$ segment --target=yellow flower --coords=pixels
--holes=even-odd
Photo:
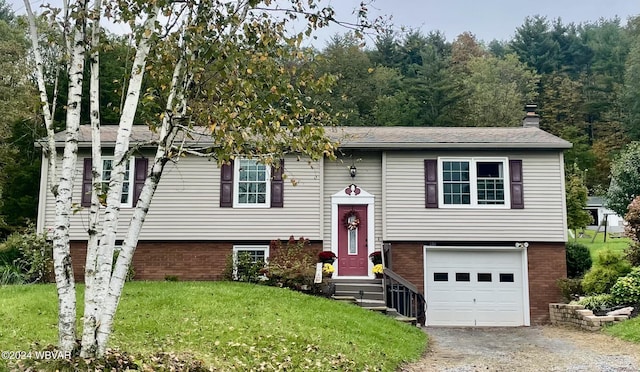
[[[383,265],[381,264],[377,264],[373,266],[372,271],[375,274],[382,274],[383,272]]]
[[[323,265],[322,272],[325,274],[332,274],[335,270],[332,264],[326,263]]]

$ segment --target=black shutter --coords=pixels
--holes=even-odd
[[[230,160],[228,164],[223,164],[221,168],[220,193],[220,207],[233,207],[233,184],[234,166],[233,160]]]
[[[522,170],[522,160],[509,160],[510,174],[510,180],[511,202],[511,209],[524,209],[523,185]]]
[[[284,184],[283,176],[284,164],[284,159],[281,158],[279,167],[272,166],[271,173],[271,208],[283,208]]]
[[[84,207],[90,207],[91,203],[92,189],[92,158],[85,158],[84,160],[82,181],[82,185],[81,206]]]
[[[136,158],[135,161],[134,191],[133,200],[133,206],[136,205],[139,198],[147,176],[148,168],[148,158]]]
[[[438,180],[437,159],[424,159],[425,179],[425,208],[438,208]]]

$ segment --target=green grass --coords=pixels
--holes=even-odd
[[[608,235],[605,243],[604,238],[604,233],[602,232],[597,234],[593,243],[591,242],[596,231],[587,231],[585,237],[577,237],[577,242],[586,245],[589,249],[593,261],[596,262],[598,252],[605,249],[610,249],[619,253],[623,253],[630,243],[630,239],[625,237],[621,238],[612,238]],[[569,235],[569,240],[573,242],[573,240]]]
[[[640,317],[635,317],[635,318],[619,323],[609,327],[605,328],[605,333],[609,334],[616,337],[629,341],[640,344]]]
[[[418,359],[426,348],[426,335],[418,328],[398,322],[386,316],[361,309],[356,306],[302,294],[285,289],[239,283],[219,282],[132,282],[126,284],[116,318],[110,346],[141,356],[150,355],[159,351],[174,352],[189,352],[209,365],[224,370],[236,369],[243,370],[265,366],[269,369],[274,368],[324,370],[328,369],[351,370],[379,369],[392,371],[404,362]],[[44,345],[56,343],[57,300],[54,285],[0,286],[0,350],[34,350],[34,342]]]

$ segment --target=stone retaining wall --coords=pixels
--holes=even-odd
[[[563,325],[577,327],[585,330],[594,331],[600,330],[603,325],[610,325],[618,321],[626,320],[629,318],[625,315],[617,316],[595,316],[591,310],[587,310],[584,306],[580,305],[561,304],[557,303],[549,303],[550,319],[552,324],[557,325]]]

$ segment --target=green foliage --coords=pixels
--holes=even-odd
[[[562,278],[558,279],[556,283],[561,292],[562,297],[564,301],[568,303],[579,298],[581,296],[585,294],[582,288],[582,279],[576,278]]]
[[[18,251],[18,257],[14,259],[13,264],[20,269],[26,283],[33,283],[52,281],[53,273],[52,244],[46,239],[46,234],[37,234],[34,227],[32,226],[24,233],[14,233],[9,236],[4,243],[0,244],[0,252],[9,252],[13,255]]]
[[[25,284],[25,277],[21,270],[21,268],[15,265],[11,264],[0,264],[0,285],[21,284]]]
[[[573,230],[582,229],[584,228],[592,222],[591,214],[586,210],[588,193],[587,188],[584,183],[584,177],[583,172],[578,169],[576,165],[574,165],[573,170],[567,173],[566,190],[566,199],[567,221],[568,228]]]
[[[611,289],[611,294],[613,297],[614,303],[621,305],[640,305],[640,267],[636,267],[627,275],[619,278]]]
[[[578,301],[578,304],[583,306],[587,309],[592,310],[597,310],[609,308],[614,304],[614,300],[612,294],[597,294],[595,295],[587,296]]]
[[[176,357],[202,360],[207,368],[223,371],[238,370],[324,370],[363,371],[367,370],[396,371],[403,363],[420,358],[425,349],[427,336],[423,330],[370,311],[365,311],[358,307],[284,289],[233,282],[150,282],[137,281],[126,283],[120,303],[120,315],[114,319],[113,347],[126,352],[146,364],[161,351],[174,353]],[[58,317],[55,285],[0,286],[0,319],[11,326],[0,328],[0,350],[34,350],[34,342],[41,345],[56,344],[58,330],[50,324],[55,324]],[[6,366],[6,360],[0,360],[0,370],[13,370]],[[83,296],[84,286],[78,285],[78,296]]]
[[[177,282],[179,281],[179,277],[175,275],[165,275],[164,280],[170,282]]]
[[[592,260],[588,247],[582,244],[575,242],[568,242],[566,246],[566,253],[567,275],[570,278],[578,278],[583,276],[592,266]]]
[[[625,216],[625,220],[627,223],[625,227],[625,234],[632,240],[625,252],[627,258],[633,266],[640,266],[640,196],[637,196],[631,203],[628,208],[628,212]]]
[[[292,235],[284,246],[280,240],[275,240],[270,243],[270,256],[268,268],[268,273],[269,281],[277,285],[296,289],[300,289],[303,286],[312,286],[314,279],[317,260],[317,251],[311,249],[309,240],[301,237],[296,241]]]
[[[250,254],[246,252],[242,252],[237,255],[235,266],[235,274],[234,276],[236,281],[255,283],[259,282],[263,276],[266,263],[262,261],[254,261]]]
[[[607,206],[621,216],[625,215],[630,204],[636,196],[640,196],[640,168],[636,165],[640,164],[640,142],[632,142],[622,151],[612,165],[611,172],[611,184],[606,195]]]
[[[603,250],[598,253],[598,258],[595,265],[586,273],[582,282],[582,286],[586,294],[595,294],[608,293],[616,282],[618,278],[625,275],[631,271],[631,265],[620,254],[609,250]]]

